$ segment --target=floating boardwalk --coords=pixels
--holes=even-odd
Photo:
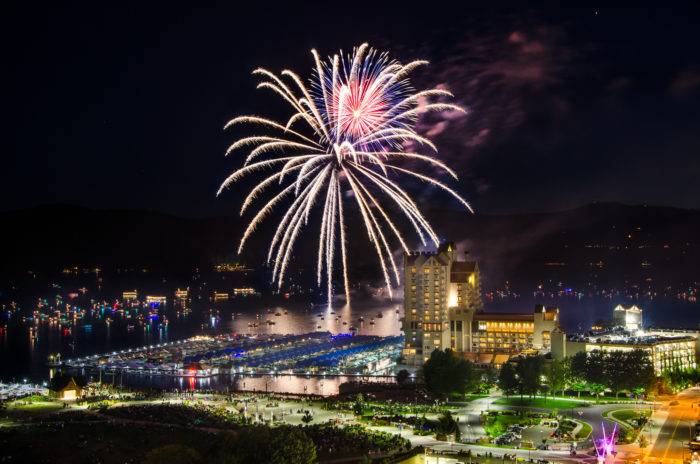
[[[230,374],[370,375],[385,375],[399,356],[403,343],[403,336],[383,337],[363,335],[341,334],[334,335],[328,332],[313,332],[299,335],[222,335],[214,337],[198,336],[189,339],[79,358],[65,360],[60,365],[66,368],[188,377],[207,377]]]

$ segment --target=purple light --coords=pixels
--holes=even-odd
[[[595,446],[598,460],[602,462],[607,457],[614,454],[615,452],[614,448],[617,429],[617,424],[614,425],[611,435],[608,437],[606,436],[605,427],[604,423],[601,423],[603,434],[603,438],[594,441]]]

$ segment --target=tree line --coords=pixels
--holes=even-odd
[[[516,395],[514,394],[533,396],[538,393],[547,394],[563,393],[568,390],[576,391],[579,395],[585,391],[597,396],[608,390],[617,395],[625,391],[639,396],[648,391],[655,384],[656,378],[649,352],[639,349],[629,351],[604,351],[581,352],[563,359],[554,359],[548,362],[543,356],[533,356],[519,357],[504,363],[499,372],[498,384],[505,395]]]

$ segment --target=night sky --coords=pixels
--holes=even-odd
[[[244,10],[234,1],[220,8],[185,9],[171,5],[126,7],[124,2],[46,8],[24,1],[3,11],[3,74],[10,76],[3,93],[3,164],[0,191],[3,210],[60,202],[99,208],[149,209],[189,216],[236,214],[243,190],[233,189],[217,200],[215,193],[224,177],[242,163],[241,155],[224,158],[224,151],[235,135],[221,130],[226,121],[237,114],[287,115],[285,106],[271,94],[257,89],[250,72],[259,65],[279,72],[286,67],[308,76],[312,66],[310,47],[325,56],[367,41],[402,61],[425,57],[432,65],[414,74],[416,87],[442,86],[452,91],[469,112],[466,117],[445,119],[438,116],[419,121],[421,132],[435,140],[441,155],[462,175],[458,188],[480,212],[494,213],[560,210],[596,201],[614,201],[700,208],[700,15],[700,6],[634,10],[601,8],[512,10],[438,10],[424,2],[421,9],[341,9],[328,2],[318,7],[297,5],[281,11],[267,5],[259,10]]]

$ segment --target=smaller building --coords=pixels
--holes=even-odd
[[[628,308],[618,304],[613,311],[613,325],[616,327],[621,327],[626,330],[631,332],[639,330],[642,330],[643,326],[642,309],[634,305]]]
[[[580,352],[603,351],[629,351],[640,349],[648,352],[657,375],[670,370],[696,368],[696,347],[697,339],[688,335],[668,336],[639,333],[631,333],[620,329],[611,331],[568,335],[563,332],[557,331],[553,333],[551,354],[557,360]]]
[[[180,289],[178,288],[175,292],[175,298],[178,299],[187,299],[189,295],[189,293],[188,289]]]
[[[559,319],[559,308],[536,305],[533,313],[477,313],[473,315],[473,320],[471,324],[471,343],[469,351],[480,353],[486,352],[493,353],[507,353],[514,354],[530,349],[549,351],[551,344],[551,333],[558,327]]]
[[[133,300],[137,299],[139,293],[135,290],[131,290],[127,291],[123,291],[122,298],[125,300]]]
[[[249,296],[256,295],[256,292],[257,293],[255,289],[250,287],[244,287],[240,288],[234,288],[232,293],[236,296]]]
[[[551,335],[551,354],[556,359],[561,359],[568,356],[572,356],[579,352],[604,351],[631,351],[639,348],[649,353],[657,375],[669,370],[695,368],[697,360],[700,355],[700,331],[696,329],[669,329],[653,328],[643,329],[642,309],[636,306],[632,306],[628,308],[618,305],[613,310],[613,328],[604,328],[600,326],[594,326],[588,333],[580,334],[568,334],[556,329]]]
[[[226,292],[214,292],[213,297],[213,301],[227,301],[229,298],[229,294]]]
[[[69,376],[58,376],[51,379],[49,387],[49,392],[52,397],[62,400],[70,401],[80,398],[84,395],[85,383],[82,379]]]
[[[167,298],[166,296],[156,295],[149,295],[147,296],[146,297],[146,302],[149,304],[166,304],[167,302]]]

